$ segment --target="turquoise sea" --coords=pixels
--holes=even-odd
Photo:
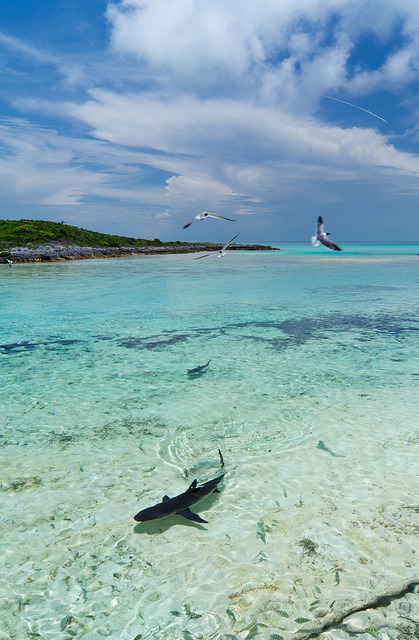
[[[417,595],[404,587],[418,579],[417,549],[418,481],[418,245],[345,245],[342,254],[306,244],[281,244],[278,252],[229,251],[223,259],[194,260],[195,254],[151,256],[0,266],[0,455],[0,640],[18,639],[147,640],[300,640],[330,624],[320,638],[397,640],[414,638],[419,623]],[[193,523],[177,515],[149,523],[135,523],[133,517],[139,510],[183,492],[194,479],[203,482],[220,474],[219,447],[224,457],[226,475],[220,491],[193,508],[208,524]],[[396,596],[363,611],[354,611],[385,594]],[[189,376],[187,370],[212,360],[202,375]]]

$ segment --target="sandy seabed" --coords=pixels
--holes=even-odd
[[[188,256],[160,257],[150,264],[131,259],[98,261],[88,270],[84,264],[24,265],[1,282],[4,324],[0,350],[1,479],[0,484],[0,639],[164,640],[301,640],[318,631],[327,639],[414,640],[419,622],[417,586],[418,445],[417,398],[412,392],[417,376],[413,354],[415,319],[408,258],[395,263],[382,259],[371,269],[367,259],[349,268],[344,256],[337,262],[293,259],[288,270],[272,256],[241,256],[198,278]],[[136,523],[132,517],[141,509],[184,491],[194,478],[204,481],[219,474],[218,447],[223,451],[226,475],[220,492],[193,507],[209,524],[196,524],[177,516],[150,523]],[[319,301],[312,269],[320,270],[330,299]],[[185,369],[213,358],[204,375],[190,378]],[[325,349],[334,362],[324,360]]]

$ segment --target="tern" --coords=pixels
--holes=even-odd
[[[315,236],[312,236],[311,241],[313,247],[318,247],[320,243],[329,248],[338,251],[343,251],[340,247],[328,239],[327,236],[331,234],[324,232],[324,224],[322,216],[319,216],[317,223],[316,234]]]
[[[10,268],[11,268],[13,263],[12,262],[10,259],[6,258],[6,261]]]
[[[218,257],[224,257],[225,254],[227,249],[239,234],[241,232],[238,232],[235,236],[222,247],[221,250],[208,253],[197,257],[192,259],[199,259],[210,256],[215,255]]]
[[[195,219],[199,220],[203,220],[208,217],[211,217],[223,219],[231,221],[236,221],[236,219],[231,219],[222,215],[213,213],[205,212],[200,213],[192,218],[193,219],[182,227],[186,228],[190,226]]]

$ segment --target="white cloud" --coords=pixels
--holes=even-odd
[[[15,159],[11,160],[0,159],[0,181],[3,193],[13,193],[18,196],[20,201],[27,204],[64,205],[73,205],[78,204],[82,196],[95,191],[95,186],[98,182],[98,177],[88,172],[78,169],[62,167],[60,168],[47,166],[43,167]]]
[[[223,202],[234,208],[237,197],[247,197],[246,211],[259,209],[270,191],[278,196],[299,189],[298,184],[316,174],[317,180],[327,181],[362,179],[373,176],[375,180],[387,181],[389,173],[394,175],[419,176],[419,157],[395,149],[387,137],[372,129],[343,129],[300,114],[293,115],[274,107],[236,100],[214,99],[203,100],[193,96],[163,97],[161,93],[118,95],[108,91],[94,90],[90,102],[79,105],[66,104],[62,109],[88,126],[101,141],[59,136],[53,131],[22,123],[1,127],[0,134],[10,150],[7,169],[3,164],[3,172],[16,191],[30,193],[35,202],[77,204],[90,195],[119,201],[174,208],[217,207]],[[139,164],[164,172],[159,182],[153,185],[143,184]],[[93,163],[100,165],[92,170],[88,165]],[[125,183],[131,173],[131,184]]]
[[[218,205],[222,199],[235,195],[228,183],[224,184],[210,177],[205,171],[205,167],[202,167],[202,171],[201,175],[194,175],[190,173],[186,177],[185,175],[173,176],[166,181],[166,192],[169,205],[173,207],[177,207],[183,203],[186,204],[201,202],[213,203]]]
[[[97,197],[134,203],[165,202],[163,190],[148,186],[141,185],[142,171],[136,166],[138,159],[135,154],[115,148],[98,141],[59,135],[53,129],[37,126],[19,118],[0,121],[0,144],[4,150],[0,161],[0,181],[4,192],[13,193],[27,203],[51,205],[78,205],[84,202],[86,197]],[[128,185],[127,180],[134,184]]]
[[[28,58],[36,60],[38,62],[55,65],[59,65],[62,61],[59,57],[40,50],[23,42],[16,38],[0,32],[0,44]]]
[[[15,38],[0,32],[0,45],[12,51],[22,57],[26,58],[31,64],[35,63],[45,65],[51,67],[55,67],[63,77],[65,86],[70,87],[85,83],[85,78],[83,65],[76,61],[69,60],[62,56],[52,54],[44,50],[27,44]]]
[[[151,68],[167,82],[171,81],[184,88],[201,90],[205,87],[225,92],[260,91],[262,96],[272,95],[273,87],[275,100],[281,103],[291,99],[298,104],[298,95],[307,100],[307,92],[317,98],[326,90],[345,88],[367,92],[369,85],[386,87],[386,82],[406,82],[418,77],[419,29],[419,3],[407,0],[274,0],[232,0],[228,2],[191,0],[124,0],[120,4],[109,4],[107,15],[112,27],[112,41],[115,52],[137,56],[146,67]],[[401,37],[394,42],[396,47],[377,69],[348,69],[347,62],[361,35],[373,37],[385,43],[401,25]]]
[[[256,6],[249,14],[250,4],[233,2],[229,4],[211,1],[204,3],[192,2],[188,0],[156,0],[141,2],[124,2],[119,5],[109,5],[108,16],[114,28],[112,36],[114,48],[119,51],[133,53],[156,66],[161,66],[187,74],[196,68],[218,66],[237,72],[242,72],[253,62],[263,57],[262,47],[253,27],[247,22],[257,15]],[[244,22],[243,4],[247,16]]]
[[[419,159],[396,149],[385,136],[372,129],[351,128],[347,129],[328,125],[310,117],[294,116],[277,108],[252,103],[247,101],[215,99],[201,100],[192,96],[184,96],[162,99],[161,94],[117,95],[109,92],[95,91],[93,95],[95,99],[75,109],[75,114],[95,131],[95,136],[117,144],[156,150],[170,155],[163,156],[162,162],[167,169],[176,172],[179,159],[182,165],[197,166],[201,163],[207,166],[247,161],[254,159],[276,161],[283,159],[329,162],[331,167],[358,166],[360,170],[366,167],[384,167],[417,175],[419,168]],[[188,160],[185,155],[193,156]]]
[[[365,113],[365,128],[335,126],[322,119],[319,104],[325,93],[350,100],[378,89],[399,91],[419,80],[419,4],[410,0],[231,0],[125,0],[109,5],[107,14],[111,27],[112,49],[104,53],[103,60],[52,55],[0,33],[0,44],[24,59],[55,67],[61,74],[62,100],[23,94],[11,101],[13,108],[62,121],[68,134],[58,134],[53,127],[42,127],[16,120],[2,125],[0,136],[6,150],[0,163],[0,181],[6,189],[32,202],[58,206],[83,204],[95,198],[149,210],[154,219],[164,224],[170,220],[169,212],[221,207],[243,215],[263,211],[267,205],[284,197],[301,197],[314,181],[331,184],[338,181],[371,180],[379,188],[419,175],[419,157],[396,148],[402,141],[379,132],[391,131]],[[361,37],[380,42],[380,55],[371,66],[363,62]],[[89,88],[87,93],[75,93],[75,87]],[[416,124],[409,122],[412,141]]]

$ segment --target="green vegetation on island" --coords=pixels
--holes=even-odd
[[[88,230],[60,222],[56,222],[37,220],[21,219],[19,220],[0,220],[0,250],[6,250],[12,247],[24,246],[35,247],[47,244],[77,245],[82,247],[87,246],[100,248],[109,247],[121,247],[125,246],[136,247],[162,247],[166,245],[183,244],[178,241],[174,242],[163,242],[156,238],[152,240],[101,233]]]
[[[217,252],[224,246],[220,243],[206,242],[162,241],[157,238],[153,240],[101,233],[84,229],[61,222],[22,219],[20,220],[0,220],[0,264],[10,264],[25,262],[42,262],[64,260],[111,257],[119,257],[150,254],[170,254],[206,251]],[[228,246],[229,249],[256,250],[277,250],[267,245],[251,244],[234,244]]]

